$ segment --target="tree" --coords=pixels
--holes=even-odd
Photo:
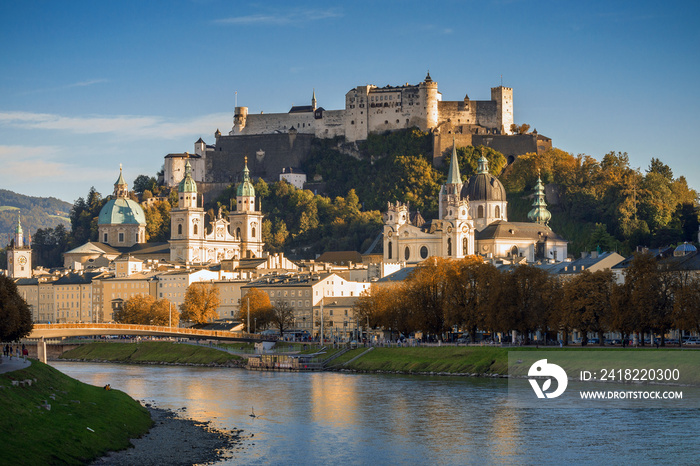
[[[612,295],[615,281],[611,270],[592,272],[585,270],[563,284],[563,300],[562,307],[564,311],[563,320],[566,327],[579,329],[583,334],[582,340],[585,345],[588,339],[587,334],[592,331],[598,335],[600,346],[604,345],[603,333],[608,329],[612,319]]]
[[[114,318],[115,322],[131,324],[168,326],[172,323],[173,326],[177,326],[179,322],[179,314],[176,309],[172,313],[171,304],[167,299],[163,299],[157,300],[154,296],[141,294],[133,296],[126,301],[121,310],[114,313]]]
[[[213,284],[209,284],[198,282],[188,286],[183,303],[180,307],[180,320],[192,321],[198,324],[203,324],[212,321],[218,317],[217,309],[220,304],[219,291]]]
[[[446,328],[446,311],[448,299],[447,286],[447,273],[450,267],[450,260],[436,257],[431,257],[414,268],[407,281],[406,305],[412,308],[416,326],[426,332],[439,336]]]
[[[516,125],[518,124],[513,123],[510,127],[511,132],[518,134],[527,134],[528,130],[530,129],[530,125],[528,124]]]
[[[281,302],[272,307],[271,320],[272,325],[278,328],[281,336],[283,336],[285,330],[291,328],[294,324],[294,311],[288,303],[284,302]]]
[[[136,177],[133,183],[133,190],[137,193],[141,194],[148,190],[152,192],[157,189],[157,180],[153,177],[149,177],[145,175],[140,175]]]
[[[26,302],[19,294],[16,284],[9,278],[5,276],[0,276],[0,341],[13,341],[25,337],[30,334],[33,328],[32,318],[30,309]]]
[[[248,322],[255,323],[255,328],[259,329],[267,327],[272,318],[271,312],[272,308],[269,297],[264,291],[254,287],[249,289],[245,295],[241,299],[239,314],[239,318],[245,327],[245,331],[250,332],[250,329],[247,328]],[[250,309],[250,320],[248,320],[248,309]]]

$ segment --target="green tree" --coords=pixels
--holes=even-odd
[[[27,336],[31,333],[33,326],[31,312],[28,305],[19,293],[16,284],[12,280],[2,274],[0,277],[0,341],[14,341]]]
[[[180,307],[180,319],[186,321],[192,321],[198,324],[203,324],[212,321],[218,317],[217,310],[220,304],[219,291],[213,284],[209,284],[198,282],[192,284],[187,288],[183,304]]]

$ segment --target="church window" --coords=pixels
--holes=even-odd
[[[240,228],[237,228],[236,231],[236,236],[239,240],[240,239],[241,233],[241,232]]]
[[[477,214],[477,218],[484,218],[484,209],[482,205],[478,206]]]
[[[256,232],[255,228],[252,228],[252,238],[255,239],[256,233]]]
[[[139,241],[139,233],[136,233],[135,242],[138,243]]]
[[[120,243],[124,242],[124,233],[120,232],[118,235],[118,240]]]
[[[511,256],[513,257],[517,257],[518,255],[518,248],[517,246],[513,246],[511,250]]]
[[[198,226],[196,223],[193,228],[193,232],[195,236],[196,235],[198,234]]]
[[[420,255],[422,259],[426,259],[428,256],[428,249],[426,246],[422,246],[420,250]]]
[[[103,242],[106,243],[108,242],[108,233],[105,232],[103,235]]]
[[[392,259],[392,243],[390,240],[388,243],[388,259]]]
[[[495,216],[496,218],[500,218],[500,208],[501,207],[497,206],[495,208]]]
[[[405,248],[404,257],[405,255],[405,260],[409,260],[410,256],[410,250],[408,246]]]
[[[447,241],[447,255],[450,256],[452,255],[452,243],[451,238],[448,238]]]
[[[467,238],[463,238],[462,244],[463,248],[462,254],[464,255],[468,255],[468,240]]]
[[[178,229],[177,227],[178,235],[182,235],[182,224],[178,224]]]

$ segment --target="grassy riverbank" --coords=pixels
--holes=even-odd
[[[0,374],[0,439],[2,464],[83,464],[102,455],[109,450],[117,450],[129,447],[129,438],[138,437],[148,431],[152,423],[149,413],[137,402],[121,391],[113,389],[109,391],[74,380],[51,367],[34,360],[29,368]],[[12,381],[32,380],[31,384],[13,386]]]
[[[368,352],[366,348],[357,348],[346,353],[331,362],[331,369],[346,369],[364,372],[379,372],[455,374],[472,374],[484,376],[503,375],[508,374],[508,359],[509,351],[519,351],[518,361],[511,372],[517,376],[526,376],[530,365],[537,359],[542,358],[542,351],[551,352],[557,363],[563,367],[571,374],[578,374],[581,370],[609,369],[618,368],[679,369],[684,384],[700,386],[700,372],[696,369],[700,364],[700,350],[666,350],[630,348],[535,348],[465,347],[444,346],[440,347],[418,347],[376,348]],[[357,360],[350,361],[361,355]]]
[[[59,359],[66,359],[92,361],[103,361],[133,363],[157,363],[238,366],[243,364],[241,357],[211,348],[193,345],[168,342],[145,341],[136,343],[115,343],[97,342],[79,346],[62,354]]]

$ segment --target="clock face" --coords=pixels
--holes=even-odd
[[[24,265],[25,265],[27,261],[26,257],[22,256],[21,255],[18,259],[19,264]]]

